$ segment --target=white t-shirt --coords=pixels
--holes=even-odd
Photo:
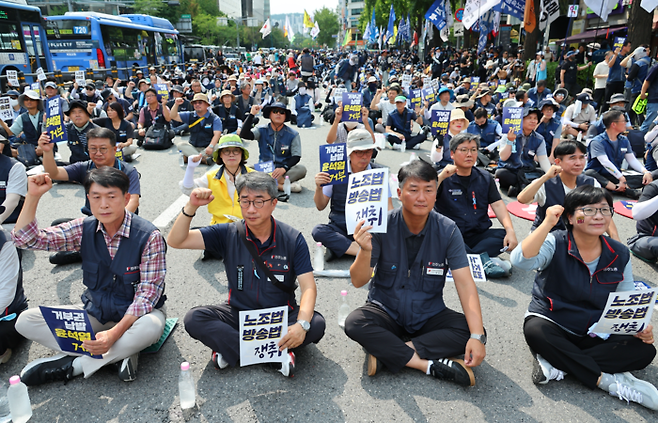
[[[28,180],[25,167],[21,162],[16,162],[12,167],[9,172],[7,181],[0,181],[1,186],[4,182],[6,185],[6,194],[18,194],[25,197],[27,193],[27,184]]]
[[[602,61],[597,64],[594,70],[593,75],[608,75],[610,69],[605,61]],[[604,89],[606,86],[606,82],[607,78],[595,78],[595,89]]]
[[[393,111],[397,109],[395,103],[390,103],[389,99],[387,98],[382,98],[379,103],[378,106],[379,109],[382,113],[382,118],[385,125],[387,120],[389,114]]]
[[[0,245],[1,250],[0,253],[0,310],[4,310],[13,302],[16,291],[19,269],[19,260],[18,255],[11,241],[11,235],[5,230],[5,237],[9,240],[4,246]],[[0,231],[4,231],[1,227]]]

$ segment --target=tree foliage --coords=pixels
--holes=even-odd
[[[339,33],[340,26],[337,14],[325,7],[315,11],[314,18],[320,28],[320,32],[317,37],[316,42],[321,45],[326,45],[331,47],[335,46],[336,39],[331,36]]]

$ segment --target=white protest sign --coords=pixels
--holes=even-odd
[[[474,254],[466,254],[469,262],[469,267],[472,275],[475,282],[486,282],[486,277],[480,255]],[[452,274],[451,273],[451,269],[448,269],[446,276],[446,282],[453,282]]]
[[[344,95],[342,94],[347,92],[347,89],[345,88],[334,88],[333,93],[334,104],[335,103],[342,102],[342,97]]]
[[[349,175],[348,189],[345,207],[345,213],[347,230],[348,234],[352,235],[359,221],[365,220],[364,226],[371,225],[374,227],[368,232],[375,233],[386,233],[387,229],[388,205],[388,192],[389,188],[388,173],[388,168],[377,168],[355,173]]]
[[[0,119],[6,122],[13,119],[13,112],[10,104],[10,100],[9,97],[0,97]]]
[[[600,333],[605,333],[619,335],[633,335],[642,331],[650,324],[656,295],[656,290],[648,290],[634,291],[612,292],[609,294],[607,302],[600,319],[591,330],[591,332]]]
[[[432,89],[433,89],[435,93],[438,93],[439,89],[439,80],[437,79],[433,79],[431,82]]]
[[[279,362],[284,363],[287,359],[287,348],[280,352],[278,344],[282,337],[287,334],[288,322],[288,313],[287,306],[282,306],[264,309],[243,311],[239,311],[240,355],[240,363],[241,367],[254,364],[274,362]],[[269,279],[266,283],[272,283]]]
[[[47,79],[47,78],[44,72],[43,68],[39,67],[36,72],[38,81],[43,81]]]
[[[40,88],[40,83],[38,82],[34,82],[36,83],[32,83],[30,87],[31,89],[32,90],[36,92],[40,95],[41,95]]]
[[[86,82],[85,77],[85,71],[83,70],[79,70],[81,71],[75,71],[75,81],[78,85],[79,86],[84,86]]]
[[[8,82],[15,88],[19,87],[18,75],[16,70],[7,70],[6,74]]]

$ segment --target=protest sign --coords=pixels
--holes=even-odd
[[[78,70],[80,71],[75,71],[75,81],[78,85],[79,86],[83,86],[86,84],[85,75],[85,71],[83,70]]]
[[[68,140],[66,130],[63,123],[64,122],[63,113],[60,106],[61,103],[60,96],[56,96],[49,99],[46,104],[46,131],[50,137],[50,142],[54,143]]]
[[[342,94],[342,104],[343,108],[341,120],[343,122],[359,122],[361,119],[361,113],[362,93],[348,93],[346,92]]]
[[[432,82],[432,79],[429,77],[424,77],[423,80],[423,87],[430,87]]]
[[[511,127],[514,133],[518,135],[521,131],[522,118],[523,114],[523,107],[504,107],[503,110],[503,116],[502,133],[504,138],[509,131]]]
[[[439,135],[445,135],[448,129],[451,111],[447,110],[432,110],[431,117],[431,131],[434,136]]]
[[[626,39],[625,37],[616,37],[614,38],[613,51],[617,49],[621,49]]]
[[[241,311],[239,313],[240,353],[240,363],[241,367],[254,364],[274,362],[279,362],[284,363],[287,359],[287,349],[279,351],[278,344],[282,337],[287,334],[288,322],[288,313],[287,306],[282,306],[265,309]],[[270,280],[266,283],[272,283]]]
[[[30,89],[34,91],[38,94],[41,95],[40,88],[40,84],[39,82],[35,82],[30,85]]]
[[[472,82],[471,83],[472,86],[476,86],[479,85],[480,81],[480,77],[471,77]]]
[[[411,109],[414,110],[418,107],[423,107],[421,106],[422,100],[422,90],[418,89],[413,89],[415,90],[411,90]]]
[[[263,162],[255,163],[253,168],[257,171],[266,173],[270,173],[274,171],[274,162],[272,161],[266,161],[268,162]]]
[[[504,85],[508,84],[507,83],[507,80],[505,79],[500,79],[498,83],[499,86]]]
[[[334,88],[333,91],[333,98],[335,103],[337,104],[337,103],[342,101],[343,95],[345,93],[347,93],[347,89],[345,88]]]
[[[154,88],[156,89],[157,93],[160,97],[160,102],[163,98],[166,101],[170,100],[169,99],[169,92],[166,84],[154,84]]]
[[[405,74],[401,76],[402,85],[410,85],[412,81],[412,75],[408,74]]]
[[[466,254],[469,262],[469,268],[471,272],[473,278],[475,282],[486,282],[486,277],[480,255],[475,254]],[[446,277],[446,281],[450,282],[454,282],[451,271],[449,268]]]
[[[607,302],[600,319],[592,329],[591,332],[621,335],[633,335],[642,331],[650,324],[656,295],[656,290],[651,290],[612,292],[609,294]]]
[[[13,86],[14,88],[18,88],[20,84],[19,84],[17,71],[15,70],[7,70],[6,73],[7,79],[9,84]]]
[[[388,168],[379,168],[362,171],[358,173],[349,175],[349,182],[345,207],[345,212],[347,231],[349,235],[353,234],[356,226],[361,220],[365,220],[364,225],[372,225],[371,233],[386,233],[387,227],[388,205],[388,191],[389,187],[388,174]]]
[[[47,78],[42,67],[39,67],[36,72],[38,81],[43,81],[47,79]]]
[[[347,164],[346,143],[335,143],[337,144],[321,145],[320,148],[320,162],[321,172],[327,172],[331,177],[331,181],[326,185],[340,184],[347,183]]]
[[[431,87],[427,87],[422,89],[422,97],[424,101],[427,101],[430,106],[435,103],[435,94],[432,88]]]
[[[0,97],[0,119],[6,122],[13,119],[13,112],[11,106],[9,97]]]
[[[91,324],[86,310],[80,310],[39,306],[44,319],[54,336],[61,350],[65,352],[69,352],[92,357],[98,359],[102,359],[102,355],[94,355],[88,352],[82,345],[83,341],[88,340],[95,340],[95,334]]]
[[[439,84],[439,80],[437,79],[433,79],[431,82],[431,86],[435,93],[437,93],[438,92],[440,87]]]

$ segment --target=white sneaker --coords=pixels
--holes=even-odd
[[[400,152],[401,148],[401,144],[398,144],[396,143],[392,145],[392,149],[395,150],[399,150]]]
[[[508,260],[501,259],[497,257],[494,257],[490,259],[504,270],[506,274],[506,276],[510,276],[512,272],[512,265],[510,261]]]
[[[534,361],[533,366],[532,379],[534,384],[547,384],[550,380],[554,380],[558,381],[562,380],[567,373],[564,372],[556,368],[538,354],[537,354]]]
[[[298,182],[293,182],[291,185],[291,192],[294,193],[298,193],[302,192],[302,187],[300,183]]]
[[[279,371],[281,373],[286,377],[290,377],[290,378],[294,377],[295,364],[296,360],[295,355],[293,352],[288,352],[287,362],[282,363],[281,368]]]
[[[420,144],[417,144],[413,147],[411,148],[414,150],[420,150],[421,146],[422,143],[418,143]]]
[[[652,410],[658,410],[658,389],[648,382],[636,378],[629,372],[614,374],[616,382],[610,385],[608,389],[610,395],[617,396],[620,400],[632,401]]]

